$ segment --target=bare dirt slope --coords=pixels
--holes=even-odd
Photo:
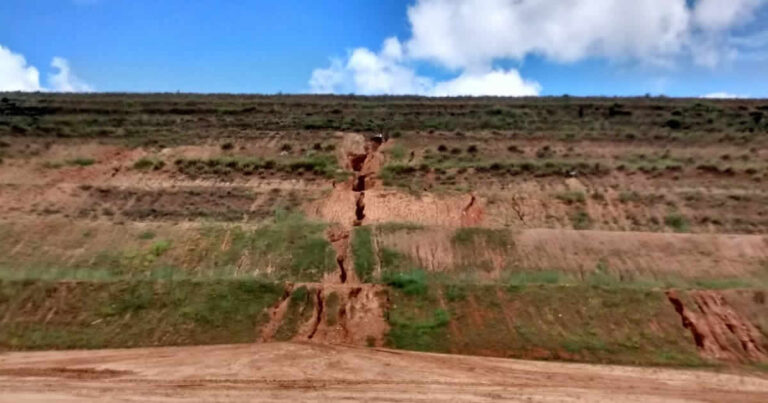
[[[277,400],[374,401],[531,401],[723,401],[758,402],[768,400],[768,379],[746,374],[721,374],[708,372],[544,362],[406,352],[390,350],[289,343],[56,352],[12,353],[0,355],[0,402],[108,401],[273,401]]]

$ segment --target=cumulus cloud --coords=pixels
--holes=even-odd
[[[9,49],[0,45],[0,91],[37,91],[41,90],[39,82],[39,72],[35,67],[27,65],[26,59],[22,55],[11,52]]]
[[[752,20],[755,12],[760,6],[765,4],[765,0],[699,0],[696,4],[693,10],[693,19],[697,26],[709,30],[724,30],[729,29],[735,26],[746,24]]]
[[[53,57],[51,65],[58,72],[48,75],[49,88],[41,85],[39,71],[34,66],[28,65],[23,55],[14,53],[9,49],[0,45],[0,91],[45,91],[76,92],[93,91],[92,87],[85,83],[74,75],[71,71],[68,61],[60,57]]]
[[[358,48],[352,51],[345,64],[338,60],[333,60],[328,68],[315,70],[310,81],[311,91],[317,93],[343,93],[352,92],[365,95],[386,94],[395,95],[410,94],[436,96],[484,95],[501,95],[510,96],[537,95],[541,87],[536,83],[523,80],[516,70],[498,70],[483,72],[465,73],[451,80],[436,82],[429,78],[417,74],[415,70],[405,59],[402,46],[398,39],[393,37],[385,40],[378,54],[366,48]]]
[[[478,96],[482,95],[499,96],[535,96],[539,94],[541,90],[541,86],[536,82],[525,80],[521,77],[518,71],[511,69],[506,71],[501,69],[483,73],[464,73],[452,80],[437,83],[431,91],[429,95],[440,96],[450,96],[463,95]]]
[[[413,35],[406,45],[414,57],[430,59],[452,68],[471,68],[505,58],[521,60],[528,54],[537,54],[557,62],[573,62],[592,56],[620,59],[637,58],[646,60],[664,58],[679,52],[686,37],[689,20],[689,14],[684,0],[573,0],[563,1],[455,0],[422,0],[407,9]]]
[[[735,94],[724,92],[715,92],[707,94],[706,94],[700,97],[702,98],[713,99],[730,99],[747,98],[747,96],[743,95]]]
[[[88,92],[93,91],[93,88],[79,79],[72,73],[68,62],[66,59],[59,57],[54,57],[52,61],[51,66],[59,70],[58,72],[48,75],[48,80],[52,90],[60,92]]]
[[[505,0],[420,0],[407,9],[412,28],[412,38],[405,44],[413,56],[432,60],[452,68],[471,68],[478,65],[486,65],[496,59],[522,59],[531,54],[540,55],[552,61],[566,63],[596,57],[617,61],[639,61],[652,64],[666,64],[683,54],[691,54],[695,60],[707,65],[724,57],[713,53],[724,53],[726,57],[733,51],[724,46],[724,32],[750,22],[758,8],[766,4],[767,0],[699,0],[691,5],[685,0],[577,0],[555,1]],[[697,52],[708,52],[702,57],[697,57]]]
[[[598,58],[621,63],[637,63],[656,66],[671,66],[684,57],[696,64],[713,67],[738,56],[739,40],[731,35],[732,29],[748,24],[761,7],[768,4],[768,0],[563,0],[559,1],[531,0],[417,0],[406,9],[412,35],[401,43],[395,38],[387,39],[378,53],[363,47],[353,50],[345,61],[337,60],[328,68],[315,70],[310,85],[317,92],[335,92],[343,88],[345,92],[371,93],[462,94],[512,94],[527,95],[540,92],[538,84],[522,79],[516,70],[500,71],[493,67],[496,62],[506,60],[522,62],[530,55],[537,55],[554,63],[571,63],[590,58]],[[434,83],[427,78],[419,76],[412,67],[416,61],[429,61],[458,75],[448,82]]]

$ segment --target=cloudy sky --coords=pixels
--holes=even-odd
[[[0,91],[122,91],[183,92],[417,94],[435,96],[466,95],[624,95],[663,94],[671,96],[768,97],[768,0],[279,0],[196,0],[0,0]]]

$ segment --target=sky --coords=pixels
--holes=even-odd
[[[267,93],[411,94],[433,96],[485,95],[516,96],[661,95],[695,97],[737,97],[768,98],[768,0],[256,0],[0,0],[0,91]]]

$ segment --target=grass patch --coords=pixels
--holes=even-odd
[[[95,162],[95,160],[91,158],[87,158],[80,157],[69,160],[66,161],[68,165],[79,166],[83,166],[81,167],[93,165]]]
[[[353,234],[352,245],[351,245],[354,262],[354,268],[358,278],[364,282],[370,282],[373,280],[374,262],[375,257],[373,251],[372,230],[368,227],[355,227]]]
[[[408,257],[396,250],[385,247],[381,247],[379,250],[379,257],[382,269],[382,272],[398,272],[410,268],[414,265]]]
[[[287,310],[282,322],[274,335],[276,341],[287,341],[291,339],[295,336],[299,329],[300,324],[305,322],[310,319],[314,309],[314,299],[307,287],[301,286],[293,291],[289,299]]]
[[[395,310],[390,314],[389,321],[391,327],[388,336],[388,344],[395,348],[419,351],[444,351],[447,343],[447,333],[446,328],[450,320],[450,314],[441,308],[429,309],[425,312],[411,311],[402,306],[401,310]]]
[[[14,350],[45,349],[98,348],[235,343],[255,342],[258,329],[268,321],[266,309],[276,303],[283,291],[282,285],[266,283],[252,280],[228,280],[224,281],[183,281],[169,282],[139,281],[56,283],[41,281],[0,281],[0,313],[5,319],[0,331],[0,348]]]
[[[538,285],[543,284],[554,285],[563,283],[572,280],[571,278],[560,272],[551,270],[543,270],[541,271],[517,271],[505,273],[502,282],[506,284],[508,291],[513,292],[519,291],[529,285]]]
[[[165,165],[165,161],[155,158],[142,157],[133,164],[133,168],[137,170],[161,170]]]
[[[664,220],[665,224],[676,232],[680,233],[689,232],[689,223],[686,217],[678,213],[671,213],[666,216]]]
[[[420,224],[408,222],[387,222],[376,225],[376,229],[381,232],[386,233],[391,233],[403,231],[409,232],[416,231],[424,229],[424,226]]]
[[[593,221],[586,211],[581,209],[571,215],[571,222],[574,229],[579,230],[584,230],[589,229],[593,226]]]
[[[335,156],[329,154],[316,154],[298,158],[271,159],[232,157],[223,157],[207,159],[178,159],[174,162],[179,172],[192,177],[203,176],[224,176],[237,174],[248,176],[258,174],[275,174],[279,173],[295,175],[304,173],[329,178],[335,177],[339,172]]]
[[[57,169],[61,168],[65,166],[79,166],[83,167],[93,165],[96,161],[91,158],[87,158],[80,157],[76,158],[63,161],[46,161],[42,163],[42,167],[46,169]]]
[[[244,227],[237,225],[207,225],[174,234],[174,238],[158,239],[153,231],[138,231],[125,237],[118,237],[115,244],[99,248],[93,247],[91,238],[75,237],[69,241],[69,247],[84,250],[76,259],[68,259],[62,250],[54,249],[25,254],[23,259],[0,253],[0,279],[90,280],[95,281],[164,278],[184,279],[259,278],[265,281],[319,281],[326,273],[336,270],[335,252],[324,236],[325,224],[309,221],[301,214],[278,211],[273,219],[257,227]],[[16,233],[8,233],[8,237],[14,237]],[[39,240],[44,245],[46,237]],[[30,252],[36,247],[30,244]]]
[[[398,272],[385,272],[382,280],[386,284],[399,290],[401,290],[407,295],[424,295],[428,292],[427,276],[425,271],[420,269],[415,269],[410,271]]]
[[[506,248],[514,244],[510,231],[475,227],[464,227],[456,230],[451,239],[453,244],[460,247],[472,247],[480,245],[493,248]]]
[[[400,144],[395,144],[390,150],[389,152],[391,157],[393,161],[397,161],[397,162],[401,161],[405,159],[406,153],[406,151],[404,147]]]
[[[138,235],[138,239],[143,240],[151,240],[151,239],[155,238],[156,234],[154,232],[150,231],[145,231]]]

